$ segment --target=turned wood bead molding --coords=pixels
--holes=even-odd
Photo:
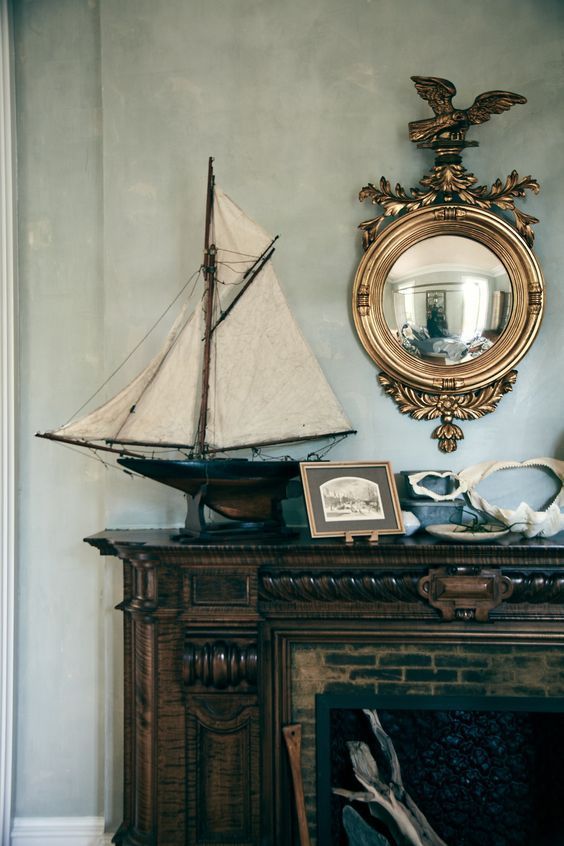
[[[482,570],[471,572],[462,572],[457,568],[442,567],[432,570],[419,581],[418,589],[423,598],[440,611],[445,621],[460,620],[475,620],[479,622],[487,622],[491,611],[512,595],[514,588],[511,579],[496,570]]]
[[[186,686],[192,686],[199,683],[205,686],[221,690],[231,687],[236,687],[244,683],[256,687],[257,677],[257,645],[254,643],[242,646],[234,642],[219,640],[198,645],[191,643],[188,634],[185,641],[183,660],[183,679]]]
[[[418,584],[421,574],[367,573],[298,573],[281,572],[273,574],[263,574],[260,579],[259,593],[261,600],[283,602],[382,602],[386,603],[409,602],[419,601]]]
[[[308,572],[294,573],[286,572],[262,574],[260,578],[259,595],[263,603],[352,603],[356,602],[403,603],[425,602],[439,611],[445,621],[474,619],[479,622],[487,621],[492,610],[508,600],[512,603],[557,604],[564,602],[564,574],[529,573],[483,569],[479,567],[452,566],[429,569],[426,574],[416,573],[314,573]]]
[[[529,603],[538,604],[542,603],[555,604],[562,604],[564,600],[564,573],[547,574],[543,573],[535,573],[525,574],[518,572],[509,571],[505,574],[510,578],[514,588],[511,601],[515,603]]]

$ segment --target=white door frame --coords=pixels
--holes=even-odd
[[[16,225],[15,202],[15,125],[13,51],[13,25],[11,15],[10,0],[0,0],[0,184],[2,188],[0,192],[0,843],[10,844],[13,785],[14,665],[15,543],[16,509],[15,466],[16,376]]]

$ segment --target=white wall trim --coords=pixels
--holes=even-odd
[[[9,844],[13,788],[14,663],[15,489],[16,343],[16,238],[15,215],[15,124],[12,21],[9,0],[0,0],[0,286],[0,843]]]
[[[104,846],[111,843],[111,834],[104,834],[104,817],[51,817],[41,818],[32,817],[28,818],[14,818],[11,839],[12,846],[66,846]]]

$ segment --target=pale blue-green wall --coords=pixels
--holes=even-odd
[[[458,469],[485,458],[564,457],[561,387],[564,290],[562,285],[564,160],[560,151],[564,129],[564,4],[557,0],[148,0],[19,0],[15,4],[21,317],[20,565],[18,598],[16,811],[18,815],[96,815],[119,816],[116,773],[119,768],[119,701],[112,697],[120,659],[107,658],[120,638],[111,606],[116,596],[115,564],[104,564],[80,539],[106,526],[170,525],[183,520],[183,499],[148,482],[134,482],[68,450],[32,439],[33,432],[63,423],[124,356],[201,260],[202,207],[207,156],[215,155],[218,181],[263,227],[282,235],[275,262],[292,308],[359,434],[331,454],[335,458],[390,459],[395,469],[430,467]],[[404,418],[376,386],[374,367],[354,337],[349,306],[352,279],[361,251],[356,225],[374,211],[357,203],[358,188],[385,175],[407,187],[415,185],[431,159],[407,140],[407,122],[431,114],[409,80],[411,74],[438,75],[454,80],[464,107],[481,91],[503,87],[524,94],[530,101],[474,131],[482,146],[466,153],[467,166],[486,184],[516,168],[521,175],[531,173],[542,183],[541,195],[528,198],[522,207],[540,218],[536,250],[546,274],[548,307],[539,338],[521,366],[517,386],[491,418],[464,426],[466,439],[456,456],[441,456],[429,438],[432,426]]]

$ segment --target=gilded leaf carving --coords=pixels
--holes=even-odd
[[[524,197],[527,190],[539,193],[539,183],[530,176],[520,178],[514,169],[503,184],[498,178],[489,189],[485,186],[475,187],[476,177],[462,166],[461,154],[465,147],[478,145],[476,141],[466,141],[466,133],[470,126],[480,124],[518,104],[527,103],[524,96],[505,91],[490,91],[478,96],[471,107],[465,110],[456,110],[452,104],[456,89],[450,81],[435,77],[412,76],[416,89],[420,96],[429,103],[435,114],[434,118],[414,121],[409,124],[409,138],[421,147],[433,149],[436,153],[434,167],[419,181],[425,191],[415,188],[409,193],[398,183],[393,192],[390,181],[382,176],[378,189],[371,183],[361,189],[359,196],[361,202],[367,199],[383,208],[383,217],[396,216],[436,203],[460,202],[486,209],[496,208],[513,213],[516,229],[531,247],[534,239],[532,227],[539,220],[515,208],[515,198]],[[365,249],[371,244],[382,225],[382,218],[378,217],[360,224],[362,230]]]
[[[384,373],[379,374],[378,379],[385,392],[395,400],[401,413],[406,414],[417,420],[443,419],[441,425],[434,430],[431,437],[439,441],[439,448],[444,452],[456,451],[458,441],[464,438],[461,428],[453,422],[454,418],[462,420],[478,419],[494,411],[503,395],[511,391],[517,376],[517,370],[513,370],[491,384],[479,390],[463,393],[432,393],[420,391],[393,379]]]
[[[436,203],[459,202],[485,209],[497,208],[513,213],[516,228],[528,245],[532,246],[534,239],[533,225],[539,222],[537,218],[523,212],[515,207],[515,198],[524,197],[527,189],[536,193],[540,190],[538,182],[530,176],[520,178],[515,169],[508,175],[504,184],[498,178],[490,188],[484,185],[473,188],[477,180],[473,174],[466,171],[462,164],[452,164],[436,164],[431,171],[420,180],[426,191],[415,188],[409,193],[398,183],[393,192],[390,181],[382,176],[378,188],[370,183],[361,189],[358,196],[361,202],[367,199],[373,204],[381,206],[384,210],[382,215],[361,223],[359,227],[363,232],[363,240],[365,249],[372,243],[387,218],[410,212]]]

